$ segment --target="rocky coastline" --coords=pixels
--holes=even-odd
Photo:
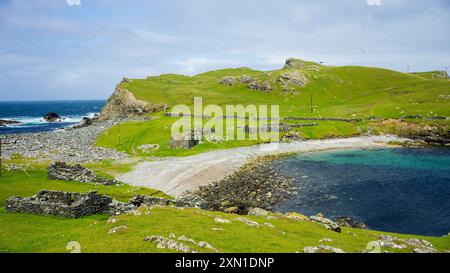
[[[106,121],[99,121],[85,127],[75,129],[71,128],[48,132],[2,135],[2,157],[9,160],[13,155],[20,155],[27,158],[34,158],[43,159],[47,158],[53,161],[59,161],[71,163],[88,163],[106,159],[121,160],[130,157],[126,154],[112,149],[108,149],[95,146],[95,142],[98,135],[103,131],[124,120],[110,120]]]

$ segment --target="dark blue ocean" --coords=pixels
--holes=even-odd
[[[22,122],[21,124],[8,126],[9,127],[0,127],[0,134],[23,133],[38,132],[55,130],[75,125],[81,121],[83,117],[91,117],[100,112],[106,102],[102,100],[88,101],[53,101],[7,102],[0,102],[0,119],[12,120]],[[59,114],[64,120],[60,122],[49,123],[44,121],[42,117],[49,112],[54,112]]]
[[[283,212],[295,211],[309,216],[319,213],[324,213],[326,217],[333,219],[339,216],[350,216],[367,224],[371,229],[392,232],[434,236],[442,236],[450,233],[450,148],[422,148],[416,149],[349,150],[345,151],[322,152],[303,154],[273,162],[275,168],[294,177],[298,190],[299,195],[293,197],[285,203],[280,204],[278,209]]]

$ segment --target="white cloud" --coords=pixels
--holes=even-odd
[[[368,5],[371,6],[381,6],[382,4],[382,0],[366,0]]]

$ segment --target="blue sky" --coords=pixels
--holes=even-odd
[[[269,1],[251,0],[126,0],[81,0],[81,5],[67,5],[78,0],[0,0],[0,75],[0,100],[106,99],[123,76],[138,77],[168,73],[194,74],[224,67],[248,67],[267,70],[281,67],[287,57],[295,57],[316,61],[323,61],[329,65],[359,65],[384,67],[406,72],[408,64],[411,71],[437,70],[450,65],[450,0],[273,0]]]

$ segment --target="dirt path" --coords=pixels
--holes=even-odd
[[[136,166],[134,170],[130,172],[118,177],[119,180],[131,185],[148,187],[160,190],[175,197],[179,196],[184,192],[220,179],[236,171],[249,159],[256,156],[292,152],[298,153],[339,149],[358,149],[383,147],[390,141],[399,139],[393,136],[379,136],[377,137],[361,137],[342,139],[337,139],[306,141],[293,143],[283,143],[276,146],[270,144],[208,152],[193,156],[186,157],[172,158],[156,161],[148,162],[144,162]]]

